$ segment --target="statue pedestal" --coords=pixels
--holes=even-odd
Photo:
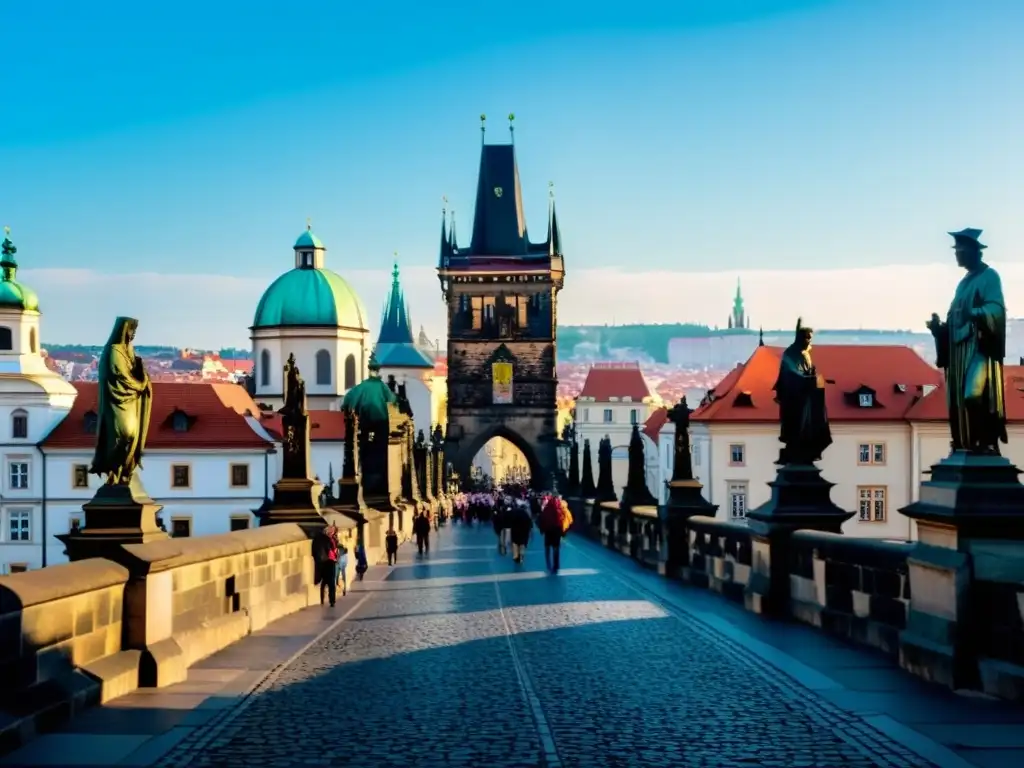
[[[673,480],[668,483],[669,495],[667,503],[659,508],[659,517],[664,528],[658,570],[661,575],[673,576],[689,565],[689,544],[686,524],[689,519],[696,516],[715,517],[719,505],[713,505],[704,498],[702,484],[693,478],[684,480]]]
[[[900,638],[900,666],[919,676],[955,689],[978,688],[1002,698],[1024,699],[1024,632],[1021,628],[1021,585],[1024,581],[1024,487],[1017,478],[1021,471],[1006,458],[956,451],[931,468],[931,478],[921,484],[920,499],[900,511],[916,522],[919,540],[907,560],[910,596],[907,626]]]
[[[82,506],[85,516],[85,526],[81,529],[56,536],[66,546],[66,554],[71,562],[97,557],[104,558],[119,562],[124,561],[122,545],[164,540],[170,536],[157,525],[157,514],[163,508],[149,497],[137,475],[132,478],[130,485],[104,485],[99,488],[93,498]]]
[[[299,524],[311,536],[322,530],[326,523],[320,512],[319,501],[323,488],[322,483],[308,478],[283,478],[274,484],[274,498],[255,512],[260,521],[260,526],[287,523]]]
[[[831,502],[830,491],[834,484],[822,478],[820,469],[812,464],[787,464],[779,467],[775,480],[769,483],[772,492],[770,500],[747,514],[752,546],[752,569],[743,599],[747,608],[755,613],[786,616],[790,609],[789,544],[791,532],[803,529],[842,534],[842,525],[854,515]]]

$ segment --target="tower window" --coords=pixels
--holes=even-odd
[[[13,340],[11,328],[4,326],[0,326],[0,350],[5,351],[9,351],[13,349]]]
[[[17,439],[26,439],[28,436],[28,413],[20,409],[13,412],[12,417],[12,438]]]
[[[261,352],[259,368],[260,366],[260,383],[262,387],[270,387],[270,369],[271,359],[269,351],[265,349]]]
[[[32,354],[38,353],[38,341],[37,332],[35,328],[31,328],[29,338],[30,346],[30,350]]]
[[[357,375],[356,360],[354,354],[349,354],[345,359],[344,381],[346,390],[353,388],[357,383],[356,379]]]
[[[331,356],[329,351],[322,349],[316,353],[316,381],[317,385],[330,385],[332,382],[331,367]]]

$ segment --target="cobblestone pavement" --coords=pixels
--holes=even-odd
[[[563,569],[558,579],[543,573],[543,552],[532,550],[521,568],[498,556],[489,530],[443,528],[431,554],[420,561],[410,554],[383,582],[361,585],[373,595],[345,622],[270,680],[230,716],[189,738],[159,763],[163,766],[259,765],[264,766],[348,765],[364,768],[486,768],[598,766],[881,766],[927,768],[921,759],[852,716],[799,687],[729,639],[666,610],[569,547],[563,553]]]

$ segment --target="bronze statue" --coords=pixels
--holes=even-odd
[[[811,464],[820,459],[824,451],[832,442],[825,401],[825,381],[815,368],[811,355],[813,329],[803,326],[802,319],[798,319],[794,342],[784,351],[777,380],[774,387],[780,412],[780,440],[784,445],[777,464]]]
[[[678,404],[668,411],[668,417],[675,427],[674,450],[674,464],[672,480],[688,480],[693,479],[692,461],[690,439],[688,430],[692,411],[688,406],[686,396],[683,395]]]
[[[999,442],[1007,443],[1003,368],[1006,334],[1006,313],[1000,277],[997,272],[982,261],[982,250],[987,247],[978,241],[982,230],[969,229],[949,233],[954,239],[957,264],[967,272],[958,285],[944,323],[934,313],[927,325],[935,340],[938,366],[945,370],[948,414],[953,450],[963,450],[978,454],[999,455]]]
[[[301,376],[295,360],[294,354],[290,354],[283,371],[283,396],[284,404],[280,412],[292,414],[306,413],[306,393],[304,381]]]
[[[137,330],[138,320],[126,317],[118,317],[100,358],[99,368],[97,440],[90,473],[106,476],[106,485],[129,485],[136,469],[140,468],[148,431],[152,405],[153,388],[141,358],[136,356],[132,343]]]

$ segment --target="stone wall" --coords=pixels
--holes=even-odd
[[[0,708],[0,755],[31,738],[34,733],[58,723],[85,707],[136,689],[139,654],[122,652],[123,598],[130,571],[107,560],[86,560],[0,578]]]
[[[715,591],[736,602],[743,603],[745,588],[749,578],[751,565],[751,542],[749,530],[742,524],[718,520],[710,517],[696,516],[688,520],[688,564],[683,568],[682,577],[692,584]]]
[[[90,559],[0,578],[0,752],[6,752],[91,704],[106,701],[143,686],[165,686],[185,679],[189,666],[283,616],[319,601],[318,589],[314,586],[311,542],[299,525],[283,524],[200,538],[172,539],[122,547],[119,564],[105,559]]]

